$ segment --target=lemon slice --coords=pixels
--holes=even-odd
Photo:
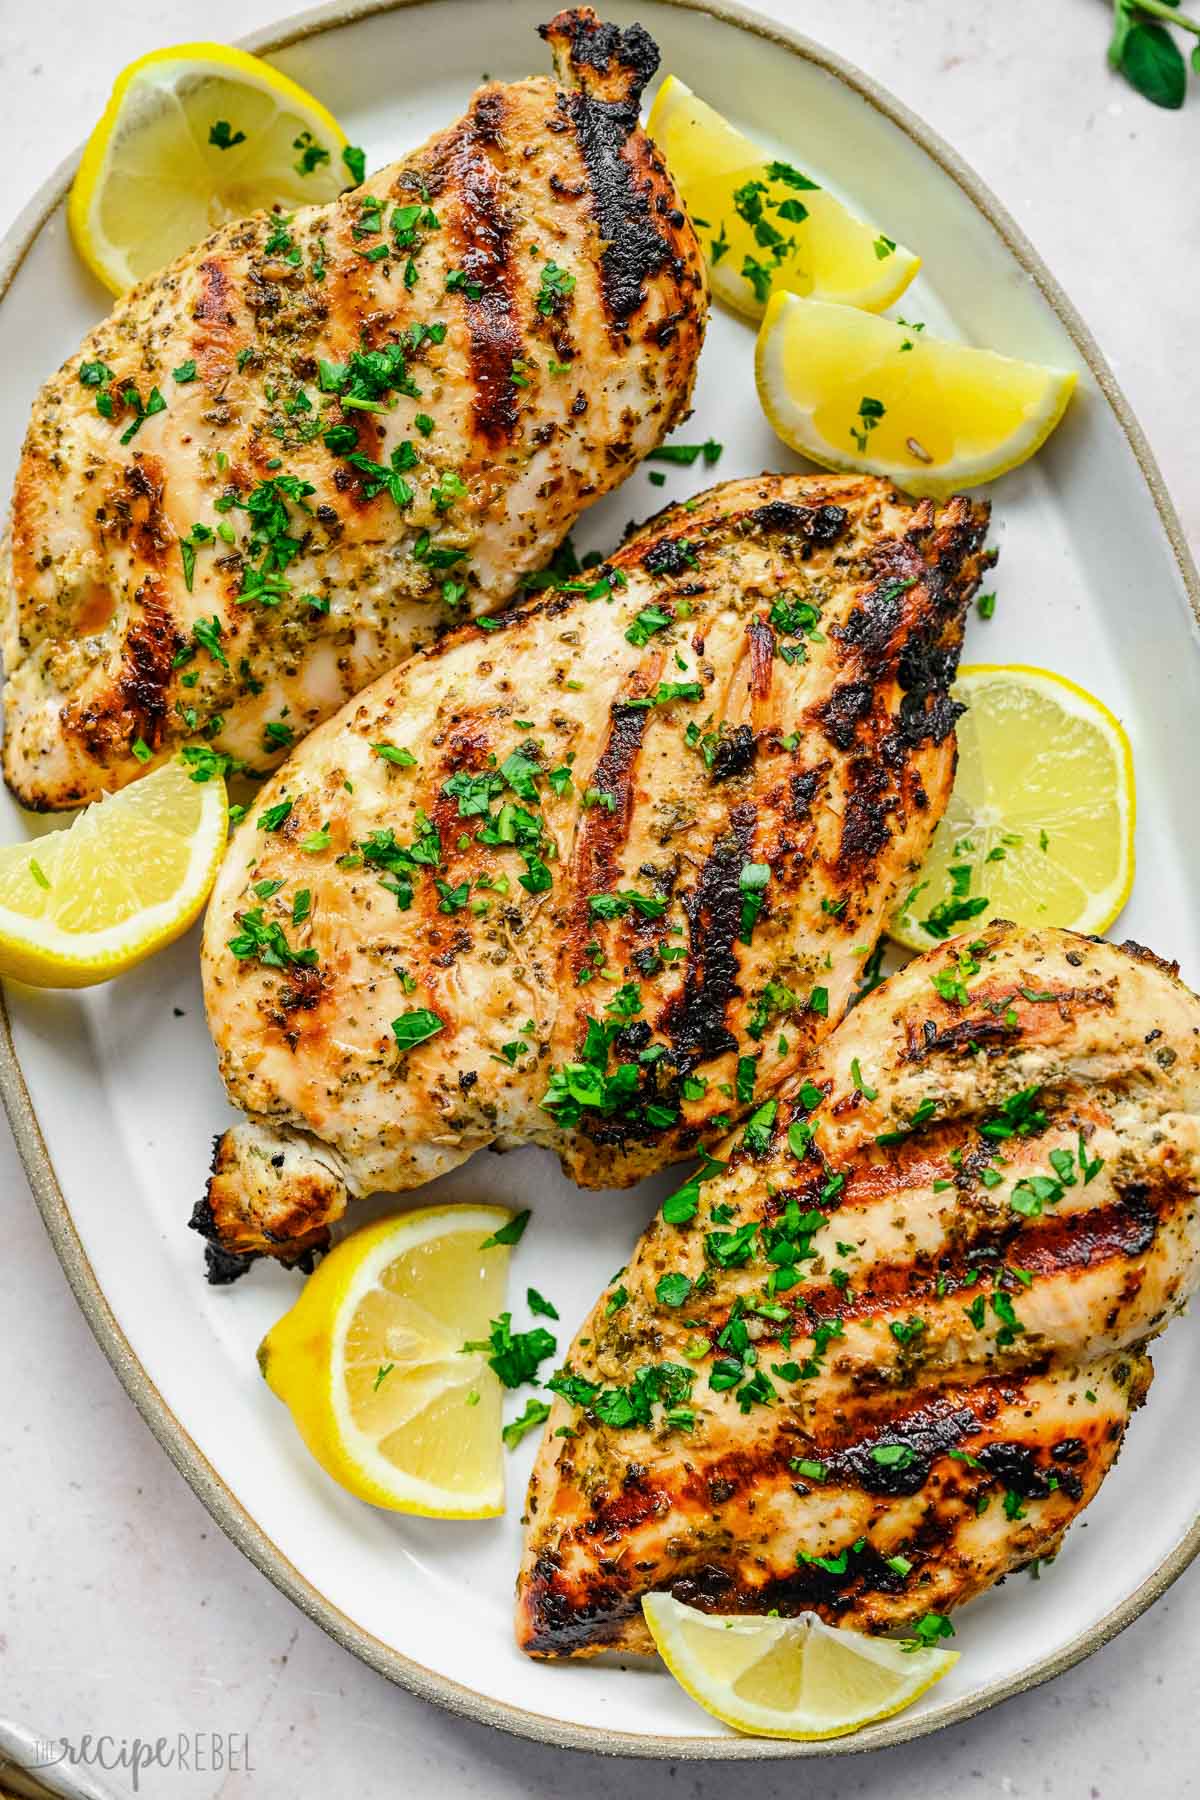
[[[662,83],[647,123],[687,204],[705,249],[712,290],[721,300],[753,319],[761,318],[767,294],[781,289],[877,311],[895,302],[920,268],[920,258],[861,220],[791,163],[775,161],[672,75]]]
[[[316,99],[269,64],[245,52],[217,43],[191,43],[150,53],[128,65],[118,77],[104,113],[89,138],[68,200],[68,222],[79,254],[102,283],[118,294],[161,267],[223,223],[278,204],[286,208],[333,199],[349,180],[340,155],[348,140],[337,122]]]
[[[675,1679],[702,1708],[741,1732],[770,1737],[811,1740],[841,1736],[905,1709],[943,1677],[958,1660],[958,1653],[934,1647],[907,1647],[902,1643],[829,1627],[812,1613],[788,1620],[771,1617],[720,1617],[694,1610],[663,1593],[643,1597],[643,1612],[658,1651]]]
[[[963,667],[953,692],[969,708],[957,724],[959,757],[953,793],[914,888],[888,926],[889,935],[910,948],[922,951],[946,936],[974,930],[993,916],[1032,926],[1050,925],[1099,934],[1111,924],[1128,898],[1134,875],[1135,782],[1131,749],[1123,727],[1103,703],[1071,681],[1045,670],[1016,665]]]
[[[912,494],[937,496],[993,479],[1030,458],[1061,419],[1076,383],[1076,372],[1049,368],[929,336],[920,325],[876,318],[853,308],[779,294],[769,304],[756,345],[756,377],[760,401],[773,428],[790,447],[827,469],[868,472],[887,477]]]
[[[478,1518],[498,1515],[504,1508],[500,1382],[479,1351],[464,1352],[464,1343],[487,1341],[490,1322],[503,1307],[509,1255],[506,1245],[481,1246],[513,1217],[500,1207],[455,1205],[428,1208],[385,1219],[344,1239],[311,1276],[295,1306],[266,1334],[258,1353],[260,1368],[273,1391],[288,1407],[302,1439],[326,1473],[359,1498],[392,1510],[441,1518]]]
[[[197,785],[181,762],[174,759],[119,792],[86,808],[69,827],[30,841],[0,847],[0,975],[40,987],[82,987],[99,983],[127,970],[182,934],[198,916],[212,885],[226,844],[227,810],[224,784],[218,777]]]

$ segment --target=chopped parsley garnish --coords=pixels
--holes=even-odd
[[[182,564],[184,573],[185,585],[188,592],[193,591],[196,548],[212,542],[214,535],[212,529],[202,523],[195,523],[188,534],[179,539]],[[174,666],[178,666],[178,656]]]
[[[654,693],[649,696],[623,700],[620,704],[633,709],[647,709],[680,701],[696,701],[703,698],[704,692],[702,684],[698,682],[659,682]]]
[[[145,421],[156,414],[166,410],[166,402],[157,387],[152,387],[147,400],[143,402],[137,389],[129,385],[122,392],[121,396],[126,406],[134,409],[135,417],[122,434],[119,441],[122,446],[127,445],[137,433]]]
[[[364,476],[363,496],[369,501],[385,490],[397,508],[403,509],[412,503],[414,496],[411,486],[404,478],[404,472],[414,467],[418,459],[414,447],[407,440],[391,451],[388,465],[384,465],[356,451],[346,455],[346,461]]]
[[[462,269],[455,268],[447,271],[445,279],[445,291],[450,292],[463,292],[471,301],[478,301],[482,296],[482,284],[469,278]]]
[[[289,502],[308,512],[306,501],[315,491],[313,485],[297,477],[285,475],[264,479],[243,500],[234,496],[217,502],[218,511],[236,507],[246,512],[251,520],[251,529],[244,553],[240,600],[273,607],[292,590],[284,572],[303,548],[303,540],[292,533]]]
[[[936,1098],[927,1098],[920,1102],[911,1116],[907,1126],[876,1135],[876,1143],[883,1147],[889,1147],[903,1142],[915,1131],[935,1117],[939,1103]]]
[[[382,348],[352,352],[343,365],[323,359],[318,360],[318,384],[322,392],[337,394],[344,409],[381,410],[394,391],[412,398],[420,398],[420,390],[408,372],[407,355],[415,346],[411,330],[402,341],[390,342]]]
[[[219,618],[215,613],[211,619],[200,618],[193,624],[192,635],[194,645],[203,649],[216,661],[225,668],[229,667],[228,661],[221,644],[222,626]]]
[[[549,262],[542,268],[536,304],[539,312],[545,317],[562,310],[566,300],[576,288],[576,278],[553,262]]]
[[[622,916],[633,910],[646,919],[654,920],[662,917],[667,908],[667,899],[656,895],[645,895],[633,890],[621,890],[614,893],[591,894],[588,902],[589,912],[592,917],[607,920]]]
[[[204,744],[189,744],[182,747],[181,756],[189,766],[191,781],[203,783],[217,776],[224,778],[230,774],[240,772],[244,765],[229,755],[215,751],[211,746]],[[239,821],[234,818],[235,808],[230,807],[231,824]],[[244,807],[238,815],[238,820],[244,813]]]
[[[1047,1114],[1037,1103],[1039,1088],[1035,1086],[1019,1090],[1003,1102],[997,1112],[979,1127],[982,1136],[1000,1141],[1016,1136],[1028,1136],[1045,1128],[1047,1123]]]
[[[852,1544],[845,1547],[835,1556],[829,1557],[801,1550],[797,1551],[796,1558],[798,1564],[803,1563],[819,1567],[828,1573],[839,1575],[847,1573],[849,1554],[860,1554],[866,1545],[866,1538],[860,1538]]]
[[[694,1372],[680,1364],[662,1363],[639,1368],[626,1386],[605,1388],[575,1374],[568,1365],[551,1377],[545,1385],[575,1406],[590,1412],[602,1424],[612,1429],[620,1429],[635,1425],[650,1427],[655,1405],[662,1405],[664,1425],[689,1431],[694,1424],[694,1412],[688,1405],[694,1380]]]
[[[480,1249],[514,1245],[520,1242],[532,1213],[527,1209],[520,1212],[481,1243]]]
[[[690,1223],[698,1211],[701,1185],[725,1168],[725,1163],[708,1157],[705,1162],[694,1175],[664,1201],[662,1208],[663,1222],[680,1226]]]
[[[651,605],[640,612],[624,633],[626,640],[635,647],[644,647],[655,633],[665,629],[675,622],[673,615],[660,607]]]
[[[550,1416],[550,1405],[531,1396],[527,1400],[523,1413],[502,1427],[501,1438],[508,1449],[515,1449],[525,1436],[544,1422]]]
[[[403,1054],[433,1037],[444,1029],[444,1022],[433,1012],[424,1008],[413,1009],[393,1020],[391,1027],[398,1047]]]
[[[291,813],[294,803],[290,798],[286,798],[266,809],[259,817],[257,822],[259,830],[274,831],[278,829]]]
[[[751,1116],[746,1125],[742,1140],[742,1146],[750,1154],[757,1157],[765,1155],[769,1151],[778,1104],[774,1098],[763,1103]]]
[[[398,844],[391,827],[372,832],[358,847],[363,860],[368,866],[384,870],[380,884],[393,893],[400,908],[405,911],[411,906],[413,897],[413,875],[422,867],[438,867],[441,862],[441,846],[438,832],[423,812],[417,811],[416,820],[418,835],[411,845]]]
[[[329,151],[320,145],[308,130],[303,130],[293,142],[291,147],[301,152],[294,166],[295,172],[303,176],[312,173],[317,167],[329,163],[331,159]]]
[[[862,1075],[859,1059],[855,1057],[851,1063],[851,1075],[854,1088],[868,1101],[874,1101],[877,1097],[877,1090],[867,1085]]]
[[[810,1481],[823,1482],[827,1475],[827,1466],[823,1463],[814,1459],[802,1458],[793,1458],[789,1464],[789,1468],[795,1473]]]
[[[293,966],[313,967],[318,961],[316,949],[295,950],[288,943],[281,924],[277,921],[266,921],[262,907],[236,915],[240,930],[228,943],[228,947],[239,960],[255,959],[265,966],[283,969]]]
[[[531,1331],[514,1333],[511,1329],[511,1312],[505,1312],[490,1322],[490,1333],[488,1339],[467,1341],[461,1348],[464,1353],[489,1351],[487,1362],[504,1385],[512,1389],[536,1380],[539,1365],[556,1351],[557,1341],[545,1327],[535,1327]]]
[[[228,150],[246,141],[246,133],[240,129],[235,131],[229,121],[218,119],[210,125],[207,142],[222,151]]]
[[[447,470],[442,472],[437,481],[430,491],[430,498],[437,512],[442,513],[449,511],[456,501],[466,496],[469,491],[467,485],[455,471]]]
[[[702,456],[707,466],[715,465],[722,453],[724,446],[714,440],[710,439],[700,444],[664,444],[648,453],[647,460],[686,466],[691,466]]]
[[[882,401],[865,395],[860,401],[858,412],[858,428],[850,427],[850,434],[860,454],[866,454],[869,435],[886,415],[886,409]]]
[[[1016,1316],[1010,1296],[1002,1291],[994,1291],[991,1296],[992,1311],[1001,1322],[996,1337],[997,1346],[1002,1348],[1011,1346],[1017,1336],[1024,1333],[1025,1327]]]
[[[936,904],[921,923],[924,931],[930,936],[940,941],[952,936],[956,926],[977,917],[986,910],[990,900],[984,896],[968,897],[972,873],[970,864],[951,865],[949,870],[952,886],[951,897]]]
[[[910,1653],[918,1650],[934,1647],[942,1637],[950,1637],[954,1635],[954,1628],[949,1618],[935,1612],[929,1612],[917,1621],[913,1628],[913,1637],[902,1642],[902,1649]]]
[[[870,1453],[874,1462],[882,1467],[903,1469],[909,1467],[916,1459],[916,1453],[908,1443],[894,1443],[874,1446]]]
[[[416,766],[417,760],[414,754],[406,748],[385,742],[371,744],[370,749],[383,760],[397,767],[406,768]]]
[[[748,863],[743,865],[739,877],[739,889],[741,896],[740,941],[745,944],[751,943],[754,925],[762,909],[771,872],[769,865],[760,863]]]
[[[435,878],[435,885],[440,897],[438,910],[443,913],[452,914],[465,908],[468,902],[470,891],[470,884],[466,881],[454,886],[443,880]]]
[[[656,1296],[660,1303],[675,1308],[684,1304],[692,1293],[693,1285],[691,1278],[680,1272],[671,1272],[660,1277],[656,1285]]]
[[[818,637],[821,615],[819,610],[815,605],[786,594],[778,597],[771,605],[768,621],[781,636],[801,639]],[[779,653],[788,665],[805,661],[807,656],[803,642],[792,644],[786,643],[779,646]]]

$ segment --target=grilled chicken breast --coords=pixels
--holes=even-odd
[[[922,955],[862,1001],[789,1086],[718,1153],[727,1166],[670,1198],[574,1341],[529,1488],[527,1546],[519,1580],[518,1641],[539,1657],[650,1648],[638,1599],[654,1589],[714,1613],[816,1610],[829,1620],[880,1632],[956,1606],[1035,1557],[1050,1556],[1111,1465],[1153,1372],[1144,1347],[1189,1297],[1200,1269],[1200,1001],[1148,951],[999,923]]]
[[[922,859],[953,783],[955,705],[949,698],[968,600],[979,579],[987,509],[962,499],[913,504],[875,478],[770,476],[728,484],[654,518],[602,567],[485,629],[469,627],[391,673],[309,738],[267,788],[234,839],[210,904],[203,949],[208,1016],[230,1097],[252,1118],[220,1140],[208,1196],[193,1222],[212,1240],[211,1273],[228,1278],[251,1252],[295,1259],[327,1239],[350,1194],[419,1185],[487,1145],[546,1144],[582,1186],[625,1185],[683,1155],[802,1065],[848,1001],[898,888]]]
[[[658,54],[640,26],[621,31],[580,7],[545,26],[559,78],[482,86],[461,121],[331,205],[232,223],[124,298],[38,396],[17,474],[3,571],[4,775],[23,805],[68,808],[123,784],[183,739],[259,769],[452,618],[492,611],[547,560],[581,510],[615,485],[686,413],[707,310],[699,247],[659,155],[637,125],[639,96]]]

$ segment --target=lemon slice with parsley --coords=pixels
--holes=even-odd
[[[948,1620],[929,1614],[908,1643],[831,1628],[811,1613],[787,1620],[774,1617],[725,1617],[699,1612],[662,1593],[643,1598],[643,1614],[664,1663],[686,1692],[709,1713],[744,1734],[814,1741],[844,1735],[905,1709],[948,1673],[958,1659],[957,1653],[937,1647],[936,1638],[951,1631]]]
[[[348,151],[346,134],[320,102],[268,63],[241,50],[217,43],[191,43],[152,52],[127,66],[118,77],[107,106],[88,141],[68,201],[68,221],[79,254],[99,280],[117,294],[159,269],[222,223],[277,204],[286,208],[331,200],[352,179],[362,179],[361,152]]]
[[[920,259],[874,226],[862,221],[793,163],[767,158],[762,150],[672,75],[661,84],[647,126],[662,151],[704,244],[712,290],[721,300],[751,318],[760,319],[768,296],[779,288],[877,311],[895,302],[920,268]]]
[[[756,347],[756,379],[762,409],[785,444],[827,469],[883,475],[914,495],[940,496],[994,479],[1032,457],[1060,421],[1076,384],[1076,372],[1051,368],[930,336],[921,324],[878,318],[851,307],[777,293],[766,310]]]
[[[1132,751],[1120,722],[1098,698],[1058,674],[1021,665],[964,666],[952,692],[968,708],[957,725],[958,763],[952,795],[917,880],[888,926],[889,935],[912,950],[923,950],[948,937],[972,931],[995,916],[1029,926],[1057,926],[1088,933],[1103,933],[1124,906],[1133,883],[1136,795]]]
[[[227,839],[227,808],[224,784],[218,775],[198,784],[182,761],[175,758],[114,795],[87,807],[68,828],[0,849],[0,975],[38,987],[83,987],[105,981],[137,964],[182,934],[195,921],[210,891]]]
[[[428,1207],[385,1219],[344,1239],[311,1275],[294,1307],[266,1334],[257,1356],[266,1382],[286,1405],[309,1451],[330,1477],[359,1498],[390,1510],[441,1518],[480,1518],[498,1515],[504,1508],[500,1380],[485,1357],[493,1321],[503,1308],[509,1256],[521,1224],[505,1209],[480,1205]],[[525,1420],[505,1429],[510,1436],[526,1428]]]

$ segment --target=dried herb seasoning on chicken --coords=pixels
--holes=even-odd
[[[544,26],[558,77],[482,86],[459,122],[331,204],[231,223],[123,298],[37,398],[18,471],[3,571],[4,777],[24,805],[70,808],[137,777],[152,756],[189,737],[227,766],[269,767],[306,731],[452,620],[497,609],[548,560],[584,507],[619,483],[687,412],[708,304],[700,250],[660,156],[638,125],[638,97],[658,62],[654,44],[636,24],[621,32],[581,7]]]
[[[1112,1464],[1153,1373],[1144,1345],[1184,1306],[1200,1275],[1200,1001],[1151,953],[1053,929],[1029,930],[999,922],[919,957],[864,999],[771,1104],[760,1132],[735,1136],[659,1213],[620,1276],[627,1302],[612,1316],[602,1296],[549,1385],[557,1393],[529,1490],[516,1634],[539,1657],[651,1648],[639,1598],[654,1590],[715,1614],[818,1611],[828,1621],[879,1633],[945,1613],[1036,1558],[1052,1556]]]
[[[923,858],[953,782],[956,706],[950,698],[967,605],[981,575],[987,509],[964,499],[914,504],[875,478],[767,476],[729,484],[657,516],[606,562],[510,613],[491,631],[472,626],[395,670],[303,743],[235,837],[210,904],[204,950],[206,1006],[228,1091],[250,1120],[224,1134],[197,1224],[212,1241],[214,1273],[231,1275],[248,1252],[294,1259],[323,1244],[352,1194],[416,1186],[488,1145],[546,1144],[583,1187],[624,1186],[685,1155],[732,1120],[761,1110],[843,1013],[887,915]],[[312,896],[301,923],[294,923],[297,888]]]

